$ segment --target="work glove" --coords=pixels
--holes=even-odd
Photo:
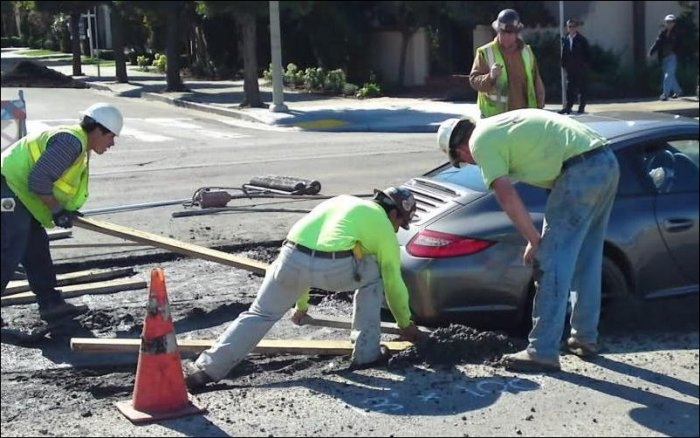
[[[421,332],[412,321],[408,326],[402,329],[400,333],[399,340],[403,341],[407,341],[415,343],[425,338],[425,334]]]
[[[301,310],[295,309],[295,311],[290,318],[293,324],[298,325],[304,325],[307,318],[307,311],[305,310]]]
[[[490,71],[490,75],[491,79],[495,80],[500,76],[502,67],[499,63],[495,63],[491,66]]]
[[[52,216],[54,224],[59,227],[64,228],[72,228],[75,217],[81,217],[84,215],[78,211],[69,211],[65,209],[62,209],[56,213]]]

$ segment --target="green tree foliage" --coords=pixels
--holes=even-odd
[[[105,3],[100,1],[34,1],[30,3],[34,10],[56,14],[63,13],[70,15],[71,23],[72,55],[73,53],[73,76],[79,76],[83,75],[82,70],[79,25],[80,15],[85,12],[92,9],[96,6]]]

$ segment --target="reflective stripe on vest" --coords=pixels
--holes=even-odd
[[[478,93],[478,104],[482,117],[488,117],[508,110],[508,81],[507,70],[503,69],[491,93],[481,92]],[[534,56],[529,45],[524,45],[521,51],[521,55],[526,76],[527,107],[537,107],[537,101],[534,83]],[[479,49],[477,54],[483,54],[490,66],[497,62],[503,65],[505,64],[501,53],[497,46],[497,41],[495,40]]]

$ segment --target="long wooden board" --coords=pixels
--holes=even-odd
[[[142,280],[128,279],[116,279],[106,281],[66,286],[59,288],[64,298],[75,297],[88,294],[105,294],[128,290],[147,288],[147,282]],[[36,301],[36,295],[31,292],[23,292],[0,298],[1,306],[32,303]]]
[[[57,286],[63,286],[73,284],[98,281],[102,281],[116,278],[134,275],[135,273],[134,268],[128,267],[127,268],[107,269],[98,269],[79,271],[62,274],[57,275]],[[16,293],[30,291],[31,289],[27,280],[17,280],[9,282],[6,289],[2,292],[2,296],[12,295]]]
[[[347,355],[351,354],[353,347],[349,340],[317,340],[295,339],[262,339],[251,353],[260,354],[308,354],[331,355]],[[141,339],[71,338],[70,346],[73,351],[88,353],[139,353]],[[205,340],[177,339],[179,353],[200,353],[213,345],[216,340]],[[381,343],[392,352],[397,352],[410,347],[412,343],[404,341],[389,341]]]
[[[336,317],[331,317],[325,316],[323,317],[307,315],[306,316],[301,323],[308,325],[344,329],[352,329],[352,322],[347,319]],[[381,322],[381,333],[394,334],[400,335],[401,331],[395,323]],[[430,329],[418,325],[419,330],[426,333],[430,333]]]
[[[188,243],[142,231],[86,217],[77,217],[74,222],[75,226],[97,232],[161,248],[167,249],[173,252],[187,256],[198,258],[223,264],[250,271],[259,274],[264,274],[269,264],[259,261]]]

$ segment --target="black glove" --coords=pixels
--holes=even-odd
[[[74,217],[83,217],[83,214],[78,211],[70,211],[63,209],[53,215],[53,221],[56,226],[64,228],[72,228]]]

